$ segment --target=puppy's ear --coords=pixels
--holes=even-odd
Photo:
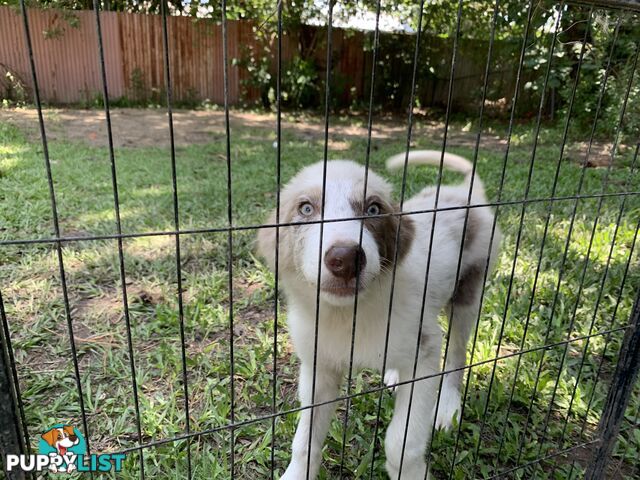
[[[58,430],[56,428],[52,428],[52,429],[48,431],[41,435],[41,438],[47,442],[50,446],[54,447],[57,439],[58,434]]]
[[[266,227],[259,229],[257,237],[257,252],[264,259],[271,270],[275,271],[275,259],[276,237],[276,227]],[[276,209],[269,216],[265,224],[276,224]],[[283,234],[281,230],[280,235]]]

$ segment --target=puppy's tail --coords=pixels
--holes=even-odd
[[[429,165],[439,167],[442,160],[443,167],[450,170],[459,172],[465,175],[465,179],[464,183],[469,189],[473,179],[473,197],[484,197],[484,187],[476,172],[473,172],[473,164],[467,159],[461,156],[450,153],[444,153],[444,158],[441,151],[433,150],[413,150],[408,153],[408,164],[414,164]],[[389,158],[386,163],[387,169],[392,170],[402,168],[407,157],[407,153],[400,153]]]

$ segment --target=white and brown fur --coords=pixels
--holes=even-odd
[[[338,398],[341,383],[349,364],[352,334],[354,338],[353,360],[356,367],[382,369],[387,327],[394,257],[397,248],[397,267],[389,333],[385,378],[388,385],[413,379],[416,344],[420,343],[416,377],[432,376],[440,371],[443,333],[437,318],[444,309],[450,318],[450,344],[445,368],[450,371],[466,364],[466,346],[477,317],[487,257],[495,258],[500,238],[498,230],[490,246],[493,213],[489,207],[470,208],[465,235],[463,228],[467,208],[439,211],[436,216],[431,255],[428,260],[433,213],[386,215],[398,211],[389,183],[374,172],[369,172],[364,205],[365,168],[355,162],[339,160],[326,162],[324,220],[347,219],[380,211],[363,221],[362,246],[355,268],[359,268],[356,331],[352,331],[356,278],[341,278],[335,264],[327,260],[331,248],[357,248],[360,238],[361,220],[350,220],[324,223],[321,243],[319,223],[294,225],[299,222],[318,221],[321,217],[323,161],[301,170],[284,188],[281,194],[280,223],[294,223],[279,229],[279,275],[288,306],[289,332],[300,361],[299,398],[302,406],[311,404],[312,396],[318,267],[321,275],[314,404],[323,403]],[[423,479],[426,474],[425,450],[433,424],[439,381],[438,376],[415,382],[404,456],[402,450],[411,386],[405,383],[397,388],[393,418],[386,432],[385,447],[387,473],[394,480],[400,478],[400,461],[402,479]],[[292,460],[281,479],[297,480],[316,477],[321,463],[321,450],[336,404],[332,402],[314,409],[310,456],[308,451],[311,409],[302,410],[292,447]],[[465,182],[456,186],[441,186],[437,208],[462,207],[468,204],[472,166],[468,159],[445,153],[443,167],[465,173]],[[437,427],[449,427],[460,407],[462,374],[461,370],[445,376],[436,420]],[[276,228],[262,228],[258,236],[258,250],[271,268],[275,268]],[[403,212],[422,211],[434,208],[436,187],[429,187],[405,202]],[[412,151],[408,158],[409,164],[440,165],[441,152],[434,151]],[[470,205],[487,203],[482,183],[475,177]],[[422,326],[419,331],[425,276],[428,261],[430,266]],[[404,165],[405,153],[388,159],[388,169]],[[462,256],[457,283],[456,277],[461,246]],[[268,221],[274,225],[276,218],[275,210]],[[396,244],[396,232],[399,227],[399,240]]]

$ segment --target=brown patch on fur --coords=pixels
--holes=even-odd
[[[484,269],[482,265],[472,264],[464,270],[461,274],[452,297],[452,302],[462,306],[467,306],[471,305],[476,301],[480,291],[483,280]],[[463,251],[468,251],[472,246],[478,236],[478,233],[481,227],[481,221],[478,212],[473,209],[469,209],[467,219],[466,227],[463,236]]]
[[[464,234],[464,249],[468,250],[474,241],[477,237],[478,231],[480,225],[477,213],[472,210],[474,209],[469,209],[467,220],[466,228]]]
[[[440,349],[438,341],[439,341],[438,336],[425,334],[424,332],[420,332],[420,342],[419,351],[420,355],[427,355],[431,352],[435,350],[439,350]]]
[[[363,221],[365,227],[373,236],[378,246],[382,266],[385,267],[392,264],[397,246],[397,258],[399,263],[402,260],[411,247],[415,234],[415,226],[413,220],[405,216],[400,216],[390,215],[377,217],[368,218]],[[357,215],[364,215],[367,207],[374,203],[379,204],[381,208],[380,215],[396,212],[398,209],[393,207],[377,196],[372,196],[367,201],[365,206],[360,200],[350,200],[351,205]],[[396,247],[396,238],[398,235],[398,243]],[[399,227],[399,236],[397,231]]]
[[[430,340],[429,336],[424,333],[420,333],[420,351],[424,353],[427,349],[429,346],[429,340]]]
[[[466,269],[464,273],[460,277],[452,298],[452,302],[461,306],[467,306],[472,305],[479,293],[480,286],[483,279],[483,270],[478,264],[473,264]]]

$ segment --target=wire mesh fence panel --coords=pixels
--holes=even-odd
[[[275,1],[255,34],[265,38],[262,70],[247,69],[245,51],[229,41],[229,21],[237,19],[236,2],[211,6],[222,37],[213,70],[225,96],[221,107],[184,113],[178,109],[173,86],[183,73],[173,54],[187,47],[171,34],[172,2],[160,1],[161,35],[151,48],[161,50],[164,88],[152,127],[110,95],[108,70],[113,39],[102,34],[105,5],[94,0],[95,67],[100,76],[99,111],[83,118],[92,130],[83,142],[63,134],[69,112],[50,109],[41,103],[37,32],[30,28],[30,8],[21,0],[20,13],[34,104],[25,135],[12,118],[0,124],[0,313],[3,351],[0,375],[8,415],[0,420],[3,454],[82,453],[82,459],[55,466],[60,471],[80,470],[99,478],[407,478],[635,478],[638,474],[640,396],[635,382],[640,342],[638,250],[640,119],[640,4],[632,1],[479,1],[419,2],[403,11],[411,35],[385,33],[390,7],[379,0],[365,7],[332,1],[314,6],[317,16],[304,21],[322,25],[310,40],[295,29],[293,5]],[[338,67],[349,58],[340,47],[350,39],[338,28],[361,8],[369,12],[371,32],[363,33],[362,100],[343,111],[342,100],[354,93]],[[232,108],[232,82],[256,71],[264,83],[254,83],[273,110],[262,113]],[[128,145],[117,137],[143,129],[152,145]],[[9,478],[23,478],[12,458],[3,457]],[[313,97],[320,114],[298,112],[301,104]],[[468,76],[471,47],[482,74]],[[182,133],[200,129],[202,140],[189,142]],[[299,34],[301,51],[291,54],[291,36]],[[449,44],[434,49],[434,34]],[[321,46],[312,59],[308,43]],[[97,130],[106,143],[91,143]]]

